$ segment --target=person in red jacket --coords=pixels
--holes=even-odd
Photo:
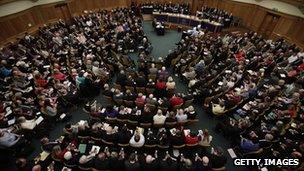
[[[177,95],[173,95],[169,101],[171,105],[172,109],[173,108],[176,106],[181,105],[185,102],[184,101],[181,97]]]
[[[66,80],[66,77],[68,77],[57,69],[54,69],[54,71],[53,78],[58,80],[62,81]]]
[[[166,82],[163,81],[163,79],[158,79],[155,85],[156,90],[155,94],[158,98],[166,96],[166,91],[167,85],[166,87]]]
[[[196,134],[190,133],[189,134],[185,136],[185,143],[189,145],[194,145],[198,143],[198,136]]]

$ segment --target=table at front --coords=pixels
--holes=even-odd
[[[181,25],[191,27],[195,27],[199,25],[201,25],[201,28],[206,29],[209,31],[215,32],[219,32],[222,30],[223,26],[222,24],[218,23],[214,23],[207,20],[201,19],[195,16],[178,14],[166,13],[153,12],[154,18],[158,21],[162,22],[166,22]]]

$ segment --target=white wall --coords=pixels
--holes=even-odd
[[[246,3],[255,4],[264,7],[268,9],[272,9],[275,8],[279,10],[277,11],[284,13],[292,15],[297,16],[304,18],[304,14],[302,13],[301,12],[299,8],[293,5],[279,1],[271,0],[258,0],[260,1],[252,0],[232,0],[234,1]]]
[[[0,6],[0,17],[12,14],[17,13],[24,10],[28,9],[35,6],[45,4],[57,2],[63,1],[65,0],[39,0],[36,2],[34,2],[30,0],[18,0],[20,1],[16,1],[9,3],[4,4]]]

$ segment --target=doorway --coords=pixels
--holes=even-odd
[[[280,18],[280,16],[276,14],[268,12],[267,13],[263,20],[258,32],[265,38],[269,38],[271,35],[278,22]]]
[[[67,3],[59,3],[61,4],[56,4],[55,7],[57,15],[57,17],[67,22],[71,19],[71,14],[69,9]]]

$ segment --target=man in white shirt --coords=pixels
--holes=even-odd
[[[157,114],[153,116],[153,118],[154,124],[159,125],[165,124],[164,123],[166,118],[163,114],[162,116],[162,111],[159,109],[157,112]]]

